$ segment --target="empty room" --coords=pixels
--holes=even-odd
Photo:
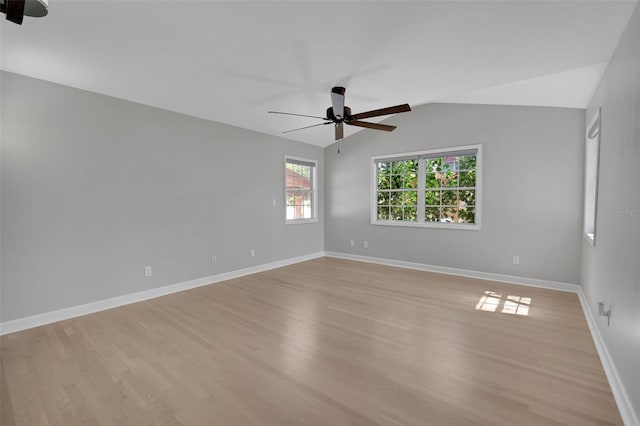
[[[0,425],[640,425],[640,6],[637,0],[569,1],[390,1],[0,0]]]

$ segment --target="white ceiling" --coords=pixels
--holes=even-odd
[[[323,116],[330,103],[329,89],[335,85],[347,86],[346,101],[354,113],[407,102],[413,106],[431,102],[453,102],[581,107],[586,106],[637,1],[438,1],[389,2],[234,1],[79,1],[51,0],[47,18],[27,18],[21,27],[1,19],[1,66],[4,70],[199,117],[322,146],[334,142],[331,125],[281,135],[281,131],[317,123],[313,119],[267,114],[268,109]],[[346,136],[360,129],[347,127]]]

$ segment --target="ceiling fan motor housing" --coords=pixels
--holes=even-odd
[[[326,117],[330,120],[337,124],[345,121],[349,121],[351,117],[351,109],[345,105],[344,110],[344,117],[340,119],[336,117],[333,111],[333,107],[329,107],[326,112]]]

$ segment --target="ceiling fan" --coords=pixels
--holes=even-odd
[[[343,138],[343,124],[390,132],[394,130],[397,126],[361,121],[362,119],[399,113],[411,111],[409,104],[404,104],[373,110],[352,115],[349,107],[345,105],[345,88],[338,86],[331,89],[331,96],[332,106],[326,110],[326,117],[308,115],[274,111],[268,111],[269,113],[307,117],[320,119],[325,121],[323,123],[307,126],[286,131],[282,133],[287,133],[309,128],[323,125],[334,124],[336,141]]]
[[[22,25],[23,20],[23,16],[38,17],[46,16],[48,12],[48,0],[0,0],[0,12],[6,14],[6,19],[19,25]]]

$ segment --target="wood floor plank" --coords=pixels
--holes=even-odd
[[[162,424],[287,425],[477,425],[500,424],[527,425],[618,425],[622,424],[576,294],[329,258],[322,258],[4,336],[0,338],[1,425],[79,424],[114,425]]]

